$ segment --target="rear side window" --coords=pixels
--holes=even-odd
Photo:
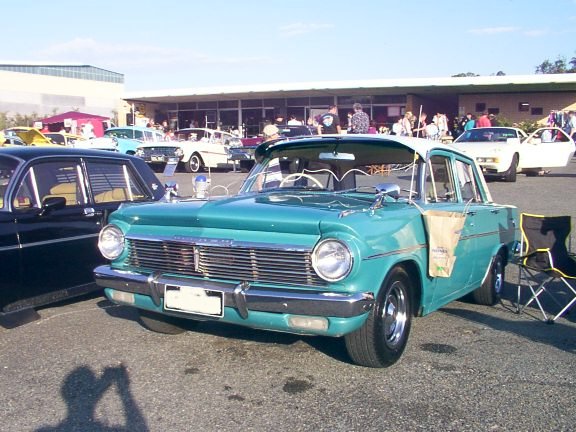
[[[88,177],[95,203],[134,201],[142,200],[147,198],[145,190],[141,185],[137,176],[130,165],[121,163],[99,162],[92,162],[90,161],[86,163]]]
[[[40,163],[31,168],[17,195],[24,197],[26,192],[33,193],[32,202],[43,202],[46,198],[53,197],[65,197],[67,206],[83,205],[87,202],[87,198],[83,180],[82,171],[79,161],[74,160],[66,161],[48,162]]]

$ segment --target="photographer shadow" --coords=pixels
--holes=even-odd
[[[35,432],[49,432],[82,431],[86,432],[95,431],[101,432],[110,431],[120,432],[137,430],[147,432],[149,428],[129,389],[129,379],[128,372],[125,366],[122,364],[116,367],[107,367],[99,378],[88,366],[81,366],[72,371],[64,380],[61,389],[61,395],[67,405],[67,416],[59,425],[42,427]],[[122,403],[125,421],[125,425],[116,425],[112,426],[104,424],[95,418],[96,407],[98,403],[109,389],[114,386]]]

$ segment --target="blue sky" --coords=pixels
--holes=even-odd
[[[383,0],[363,1],[274,0],[150,1],[97,1],[81,8],[77,1],[59,0],[52,2],[30,0],[2,2],[3,61],[76,63],[87,64],[125,74],[126,91],[132,92],[204,87],[319,81],[431,77],[445,77],[464,72],[491,75],[501,71],[509,75],[532,74],[542,61],[576,57],[576,0],[525,1],[521,0],[447,1],[410,0],[391,2]]]

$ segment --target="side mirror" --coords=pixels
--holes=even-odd
[[[66,198],[62,197],[49,197],[44,199],[41,210],[40,215],[43,216],[52,212],[56,210],[60,210],[66,208]]]
[[[378,194],[381,194],[389,196],[394,199],[397,200],[400,196],[400,189],[399,185],[392,183],[380,183],[375,186],[376,189]]]

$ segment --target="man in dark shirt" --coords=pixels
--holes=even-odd
[[[341,134],[340,120],[337,111],[337,106],[332,104],[329,108],[328,112],[325,113],[320,117],[318,125],[318,135],[329,134]]]
[[[370,125],[369,115],[364,112],[361,103],[354,103],[353,107],[354,113],[351,118],[351,128],[350,132],[356,134],[363,134],[367,133]]]

